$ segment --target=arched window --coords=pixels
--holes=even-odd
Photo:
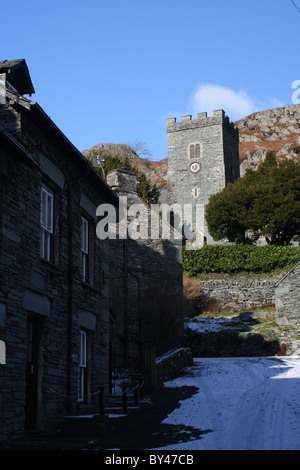
[[[202,148],[201,143],[190,143],[188,147],[188,158],[191,159],[199,159],[201,158]]]
[[[190,145],[190,150],[189,155],[190,159],[194,159],[195,157],[195,147],[192,143],[192,145]]]

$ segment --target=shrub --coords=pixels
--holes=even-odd
[[[191,276],[196,276],[202,273],[226,273],[231,274],[239,272],[258,273],[271,273],[278,270],[289,268],[296,264],[300,259],[300,248],[288,246],[278,246],[270,245],[262,246],[238,244],[230,245],[209,245],[197,250],[189,250],[183,249],[183,268],[186,273]]]

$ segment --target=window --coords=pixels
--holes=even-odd
[[[40,221],[41,227],[41,247],[40,254],[42,258],[48,261],[53,261],[53,192],[45,187],[41,187],[41,217]]]
[[[81,221],[81,247],[82,269],[82,280],[85,282],[89,282],[89,226],[88,221],[84,218],[82,216]]]
[[[199,188],[195,187],[194,187],[192,192],[193,194],[194,199],[197,199],[199,197],[200,193],[200,192]]]
[[[199,143],[190,143],[188,147],[188,155],[189,159],[197,159],[201,158],[201,153],[202,149],[201,148],[201,144]]]
[[[84,401],[86,397],[87,387],[87,335],[86,331],[80,330],[80,341],[79,364],[79,382],[78,401]]]
[[[195,157],[195,147],[192,143],[192,145],[190,145],[190,149],[189,156],[190,159],[194,159]]]

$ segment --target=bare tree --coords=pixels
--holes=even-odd
[[[152,155],[152,151],[148,148],[145,142],[138,139],[131,143],[128,144],[133,151],[139,156],[141,157],[142,156],[149,157]]]

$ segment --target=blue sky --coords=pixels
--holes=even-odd
[[[1,2],[1,51],[0,60],[26,58],[36,93],[30,98],[37,102],[80,151],[102,142],[129,143],[142,140],[152,152],[152,160],[159,160],[167,156],[166,118],[191,114],[196,119],[196,113],[223,108],[233,122],[255,111],[292,104],[292,82],[300,79],[299,60],[299,40],[300,14],[291,0],[210,0],[84,0],[15,0],[11,2]],[[300,0],[294,0],[295,5],[300,8]]]

